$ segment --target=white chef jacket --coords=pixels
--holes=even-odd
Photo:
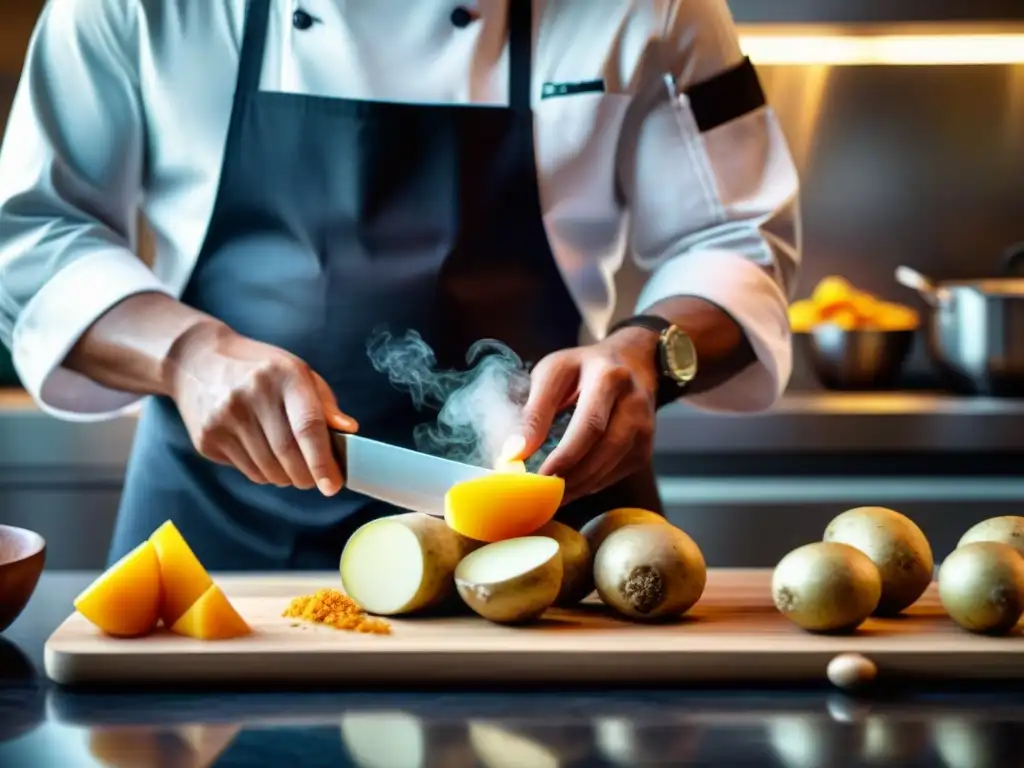
[[[744,328],[758,361],[725,385],[687,399],[698,408],[731,412],[766,409],[780,396],[791,374],[791,350],[786,308],[798,263],[798,177],[776,117],[767,106],[701,134],[685,90],[737,65],[743,57],[725,0],[533,0],[535,33],[532,82],[537,170],[545,227],[555,257],[591,337],[602,338],[611,322],[676,294],[702,297],[722,307]],[[113,305],[136,293],[157,291],[179,297],[196,263],[213,209],[236,81],[246,0],[49,0],[33,35],[0,155],[0,339],[11,348],[18,375],[41,408],[66,420],[95,420],[116,416],[137,402],[139,395],[109,389],[61,366],[82,332]],[[507,0],[481,0],[467,4],[479,17],[463,28],[451,22],[452,0],[273,0],[261,89],[334,97],[430,103],[507,104],[508,62],[505,27]],[[542,99],[542,84],[604,80],[604,91]],[[155,238],[152,268],[138,257],[136,221],[140,209]],[[316,20],[308,30],[291,23],[297,9]]]

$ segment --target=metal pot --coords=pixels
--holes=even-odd
[[[930,316],[926,325],[926,348],[931,361],[946,377],[954,389],[965,393],[1009,397],[1024,397],[1024,277],[1017,276],[1024,263],[1024,242],[1008,249],[1003,259],[1001,277],[936,282],[905,266],[897,267],[896,281],[919,292],[930,307]]]

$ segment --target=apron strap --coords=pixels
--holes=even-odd
[[[510,74],[509,91],[511,108],[518,111],[529,111],[531,107],[532,51],[532,8],[533,0],[508,0],[509,50]]]
[[[240,65],[235,95],[236,107],[241,98],[258,91],[262,73],[266,39],[268,32],[271,0],[248,0],[240,58]]]

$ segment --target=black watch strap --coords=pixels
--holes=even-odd
[[[624,319],[615,324],[609,329],[608,334],[610,334],[627,327],[640,327],[645,328],[660,334],[671,327],[672,323],[665,318],[655,315],[636,315]]]
[[[680,383],[665,372],[661,356],[662,352],[659,344],[656,363],[658,367],[658,388],[656,394],[656,407],[660,408],[675,401],[683,395],[688,387]],[[627,327],[641,327],[660,334],[672,327],[672,323],[665,318],[655,315],[636,315],[622,320],[612,326],[608,331],[608,335]]]

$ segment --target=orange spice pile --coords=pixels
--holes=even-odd
[[[354,601],[337,590],[329,589],[320,589],[315,594],[294,598],[282,616],[326,625],[341,630],[348,630],[364,633],[386,635],[391,633],[390,625],[384,620],[367,615]]]

